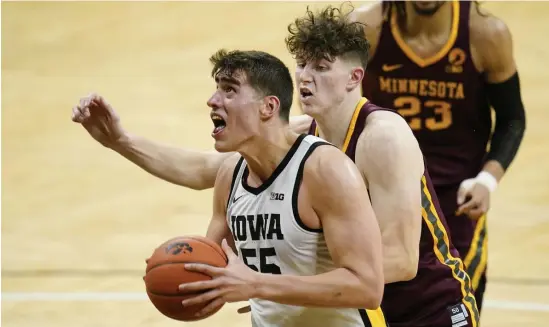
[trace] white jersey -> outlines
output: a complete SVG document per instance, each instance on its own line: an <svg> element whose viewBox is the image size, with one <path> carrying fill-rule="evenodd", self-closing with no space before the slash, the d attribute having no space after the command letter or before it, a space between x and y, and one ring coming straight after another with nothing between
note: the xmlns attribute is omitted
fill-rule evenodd
<svg viewBox="0 0 549 327"><path fill-rule="evenodd" d="M227 219L239 255L250 268L263 273L297 275L307 276L324 273L335 268L322 231L310 229L303 224L299 216L297 205L298 193L301 183L305 161L316 147L327 142L311 135L301 135L268 180L258 188L247 185L247 179L249 172L245 161L242 157L235 168L227 210ZM343 327L366 326L358 309L313 308L285 305L260 299L250 299L252 327Z"/></svg>

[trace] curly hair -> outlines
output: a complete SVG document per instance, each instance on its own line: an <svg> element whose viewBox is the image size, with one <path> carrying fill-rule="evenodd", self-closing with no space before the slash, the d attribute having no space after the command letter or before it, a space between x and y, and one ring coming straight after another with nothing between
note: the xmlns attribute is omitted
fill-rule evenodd
<svg viewBox="0 0 549 327"><path fill-rule="evenodd" d="M280 118L288 123L293 97L293 81L288 67L278 58L268 53L260 51L239 51L241 50L228 51L224 49L220 49L214 54L209 59L213 67L210 75L215 78L220 74L232 77L236 74L240 73L244 73L247 80L251 87L263 96L276 96L280 102Z"/></svg>
<svg viewBox="0 0 549 327"><path fill-rule="evenodd" d="M342 9L329 6L314 14L307 6L307 11L305 16L296 19L293 23L288 26L288 30L289 34L285 40L287 48L290 53L295 59L306 61L325 59L329 61L333 61L338 57L345 57L359 60L364 70L367 66L370 45L365 36L364 28L364 24L357 22L352 22L349 18L350 12L344 13Z"/></svg>

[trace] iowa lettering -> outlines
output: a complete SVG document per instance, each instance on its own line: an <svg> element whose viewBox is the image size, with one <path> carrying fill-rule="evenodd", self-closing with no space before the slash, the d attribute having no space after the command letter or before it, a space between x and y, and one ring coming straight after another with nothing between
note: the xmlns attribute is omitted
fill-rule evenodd
<svg viewBox="0 0 549 327"><path fill-rule="evenodd" d="M246 215L248 216L241 215L231 216L231 224L234 240L245 241L250 237L252 241L263 240L269 240L273 239L282 240L284 239L281 229L280 216L279 214L260 214L256 215Z"/></svg>

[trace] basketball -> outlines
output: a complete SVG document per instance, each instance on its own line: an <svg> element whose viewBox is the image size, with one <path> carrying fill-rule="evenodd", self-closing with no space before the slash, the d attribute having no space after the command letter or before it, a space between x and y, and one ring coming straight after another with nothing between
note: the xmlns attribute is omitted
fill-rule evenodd
<svg viewBox="0 0 549 327"><path fill-rule="evenodd" d="M221 247L214 242L204 237L198 236L182 236L168 240L155 249L152 255L147 261L146 272L144 278L147 293L150 300L159 312L170 318L181 321L192 321L204 319L220 310L222 305L206 316L195 317L195 314L209 303L184 307L182 301L195 294L181 294L177 287L181 284L212 279L210 276L200 273L188 271L184 268L184 263L202 263L224 268L227 264L227 258Z"/></svg>

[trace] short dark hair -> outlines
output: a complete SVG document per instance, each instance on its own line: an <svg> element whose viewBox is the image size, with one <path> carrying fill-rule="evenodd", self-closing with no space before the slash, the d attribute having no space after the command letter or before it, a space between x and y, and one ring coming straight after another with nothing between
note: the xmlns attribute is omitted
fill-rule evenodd
<svg viewBox="0 0 549 327"><path fill-rule="evenodd" d="M210 57L210 61L213 65L211 76L215 78L218 74L225 74L229 76L239 72L244 73L249 84L259 93L265 96L276 96L280 102L280 117L287 122L289 121L290 111L292 105L294 88L292 78L288 67L278 58L268 53L260 51L242 51L240 50L228 51L222 48Z"/></svg>
<svg viewBox="0 0 549 327"><path fill-rule="evenodd" d="M364 28L364 24L357 22L353 22L348 18L352 10L346 13L341 8L336 8L328 6L315 14L307 6L307 11L305 16L297 19L288 26L289 36L285 39L288 50L296 59L304 61L325 59L331 61L340 56L349 56L360 60L361 65L365 70L367 65L370 45L365 36Z"/></svg>

